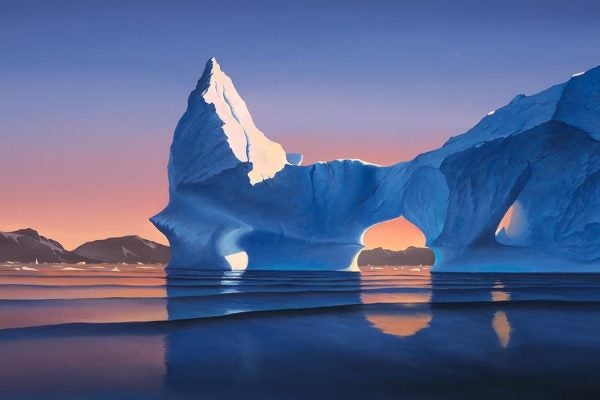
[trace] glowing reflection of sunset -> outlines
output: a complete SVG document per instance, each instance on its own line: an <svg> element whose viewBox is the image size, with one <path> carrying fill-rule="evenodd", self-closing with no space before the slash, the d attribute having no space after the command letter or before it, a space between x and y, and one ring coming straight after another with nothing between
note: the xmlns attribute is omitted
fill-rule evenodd
<svg viewBox="0 0 600 400"><path fill-rule="evenodd" d="M493 328L497 336L502 347L505 348L507 347L510 340L511 328L507 315L505 311L496 311L492 323Z"/></svg>
<svg viewBox="0 0 600 400"><path fill-rule="evenodd" d="M390 335L401 337L408 337L414 335L423 329L427 328L432 318L432 314L429 312L425 312L421 313L408 310L404 311L399 310L389 314L381 313L370 313L366 316L368 321L375 327L383 333ZM406 315L402 313L406 311Z"/></svg>
<svg viewBox="0 0 600 400"><path fill-rule="evenodd" d="M497 336L501 346L506 349L510 340L511 331L511 327L506 311L496 310L492 323L492 326ZM501 302L510 301L511 297L511 293L505 290L505 286L501 281L497 281L494 285L491 294L493 302Z"/></svg>
<svg viewBox="0 0 600 400"><path fill-rule="evenodd" d="M16 271L10 267L0 267L0 285L5 286L0 295L0 300L10 300L11 304L0 309L0 329L50 325L78 322L97 323L143 321L160 321L168 319L167 310L166 276L163 266L154 265L155 270L139 270L135 265L81 265L79 270L64 270L62 265L41 264L35 266L36 271ZM119 271L112 271L116 267Z"/></svg>
<svg viewBox="0 0 600 400"><path fill-rule="evenodd" d="M432 319L432 313L428 310L432 295L431 290L415 291L410 289L417 287L431 287L431 276L428 270L418 271L408 271L399 276L396 270L382 269L375 274L371 273L361 273L361 303L366 304L395 304L394 309L374 310L365 311L365 317L373 327L385 334L401 337L409 337L428 327ZM369 288L381 288L389 278L394 279L394 283L390 283L395 289L392 293L378 292L369 294ZM398 284L394 278L406 281L405 285ZM398 291L403 286L406 291Z"/></svg>
<svg viewBox="0 0 600 400"><path fill-rule="evenodd" d="M507 291L502 289L505 289L505 285L501 282L499 282L499 281L494 284L493 289L491 293L492 299L492 301L497 302L509 301L511 298L511 294Z"/></svg>

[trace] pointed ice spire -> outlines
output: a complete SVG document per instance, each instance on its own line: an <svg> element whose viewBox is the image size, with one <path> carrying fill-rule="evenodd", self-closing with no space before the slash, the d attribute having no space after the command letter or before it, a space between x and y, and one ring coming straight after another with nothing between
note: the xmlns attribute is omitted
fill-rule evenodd
<svg viewBox="0 0 600 400"><path fill-rule="evenodd" d="M195 90L191 93L188 103L188 109L182 118L177 128L171 154L171 172L175 180L183 179L190 180L205 179L222 171L233 167L240 162L252 162L252 168L248 174L251 184L271 178L286 165L286 155L281 145L268 139L255 125L245 103L238 93L231 80L222 70L214 56L208 62ZM221 145L224 138L229 148L225 150ZM235 158L234 160L227 153L232 154Z"/></svg>
<svg viewBox="0 0 600 400"><path fill-rule="evenodd" d="M198 82L197 89L202 89L206 90L212 83L214 85L213 78L218 78L222 75L226 76L222 71L220 65L217 61L215 57L211 57L207 62L204 70L201 77Z"/></svg>

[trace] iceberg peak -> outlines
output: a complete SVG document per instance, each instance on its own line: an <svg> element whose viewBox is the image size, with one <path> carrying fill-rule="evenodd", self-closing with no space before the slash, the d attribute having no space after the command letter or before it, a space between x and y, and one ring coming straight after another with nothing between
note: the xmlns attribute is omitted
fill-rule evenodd
<svg viewBox="0 0 600 400"><path fill-rule="evenodd" d="M208 86L215 83L214 80L224 79L222 78L227 76L223 72L220 65L215 57L211 57L206 63L202 76L198 82L198 86L201 87Z"/></svg>
<svg viewBox="0 0 600 400"><path fill-rule="evenodd" d="M207 62L203 73L195 89L190 95L188 102L188 108L179 122L175 132L169 167L171 183L176 185L183 182L190 183L203 181L222 172L236 167L242 163L249 163L250 167L247 175L252 185L271 178L287 164L285 152L280 144L270 140L256 127L245 103L237 91L232 81L222 70L214 56Z"/></svg>

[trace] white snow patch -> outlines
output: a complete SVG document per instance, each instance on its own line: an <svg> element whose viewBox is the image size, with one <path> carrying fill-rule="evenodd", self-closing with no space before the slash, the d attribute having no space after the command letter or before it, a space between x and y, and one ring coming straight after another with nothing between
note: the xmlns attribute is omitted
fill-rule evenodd
<svg viewBox="0 0 600 400"><path fill-rule="evenodd" d="M59 253L63 253L66 251L48 240L41 237L40 238L40 243L44 245L49 248L53 253L54 254Z"/></svg>
<svg viewBox="0 0 600 400"><path fill-rule="evenodd" d="M586 71L582 71L584 72L580 72L572 75L572 77L575 77L580 76L584 74L585 74Z"/></svg>
<svg viewBox="0 0 600 400"><path fill-rule="evenodd" d="M60 270L67 271L82 271L85 269L74 267L65 267Z"/></svg>
<svg viewBox="0 0 600 400"><path fill-rule="evenodd" d="M139 237L137 237L137 239L147 246L151 248L151 249L155 249L156 248L156 244L152 242L151 242Z"/></svg>
<svg viewBox="0 0 600 400"><path fill-rule="evenodd" d="M129 255L133 255L131 256L137 257L137 255L126 248L122 246L121 247L122 251L125 258L129 257L127 256Z"/></svg>

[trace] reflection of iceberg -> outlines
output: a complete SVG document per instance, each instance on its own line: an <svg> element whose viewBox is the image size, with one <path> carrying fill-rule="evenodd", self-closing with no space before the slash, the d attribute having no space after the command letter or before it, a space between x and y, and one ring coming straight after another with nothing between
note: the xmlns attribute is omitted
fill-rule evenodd
<svg viewBox="0 0 600 400"><path fill-rule="evenodd" d="M223 274L223 278L221 279L220 284L222 287L221 293L224 294L237 293L241 292L238 287L242 281L243 273L239 271L225 271Z"/></svg>
<svg viewBox="0 0 600 400"><path fill-rule="evenodd" d="M328 272L266 272L257 271L206 273L168 278L168 302L169 322L76 324L0 331L0 385L5 398L223 398L314 398L398 398L456 399L471 398L519 398L542 390L563 398L588 398L600 388L595 375L600 367L599 278L592 276L509 276L438 274L432 277L404 271L394 276L392 267L360 274ZM41 265L39 274L5 272L2 296L15 300L22 297L7 286L19 286L18 291L38 290L36 298L50 298L49 283L59 280L55 293L67 294L60 286L68 280L82 283L68 288L68 296L85 294L95 300L95 308L83 310L91 317L100 309L119 314L128 303L98 296L125 297L133 304L147 303L141 296L164 297L164 278L157 279L155 272L142 271L114 273L100 289L97 278L111 273L66 273ZM70 298L63 310L44 310L62 324L80 301ZM0 322L6 323L6 310L30 307L35 300L2 302ZM37 278L44 288L27 285ZM52 277L34 276L49 273Z"/></svg>

